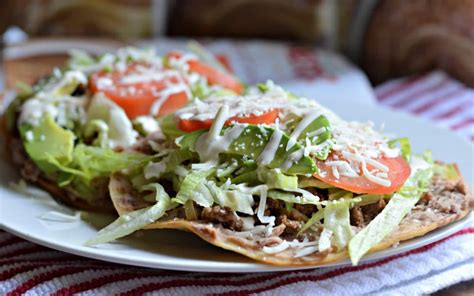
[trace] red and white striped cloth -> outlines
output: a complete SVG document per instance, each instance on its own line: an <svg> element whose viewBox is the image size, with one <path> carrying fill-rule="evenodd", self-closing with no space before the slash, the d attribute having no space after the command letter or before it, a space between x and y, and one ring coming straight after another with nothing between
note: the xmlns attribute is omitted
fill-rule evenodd
<svg viewBox="0 0 474 296"><path fill-rule="evenodd" d="M144 294L163 295L247 295L251 294L272 295L303 295L307 294L334 295L372 294L417 295L430 293L462 281L474 279L474 221L470 226L442 240L412 251L355 267L351 266L308 270L303 271L249 274L226 274L166 271L125 266L80 257L52 250L23 240L0 230L0 295L48 295L71 295L76 293L80 295L140 295ZM441 72L434 72L427 75L391 81L377 88L375 92L381 104L394 108L405 110L420 116L428 117L438 124L449 127L474 141L474 90L465 87Z"/></svg>
<svg viewBox="0 0 474 296"><path fill-rule="evenodd" d="M437 124L445 127L449 127L474 142L474 89L466 87L461 83L453 79L443 72L436 71L426 75L416 76L406 79L399 79L388 82L376 88L375 93L380 104L391 108L398 109L409 112L417 116L428 118Z"/></svg>

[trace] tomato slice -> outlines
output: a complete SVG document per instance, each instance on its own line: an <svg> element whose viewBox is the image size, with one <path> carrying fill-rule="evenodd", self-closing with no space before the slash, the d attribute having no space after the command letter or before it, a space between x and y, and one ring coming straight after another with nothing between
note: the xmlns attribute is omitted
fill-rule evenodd
<svg viewBox="0 0 474 296"><path fill-rule="evenodd" d="M279 109L272 109L260 115L252 115L244 117L235 116L228 119L225 123L225 125L229 125L235 122L241 123L256 124L273 124L279 116ZM187 132L191 132L202 129L207 129L211 127L212 123L212 119L206 120L196 120L190 119L190 120L178 118L178 128L183 131Z"/></svg>
<svg viewBox="0 0 474 296"><path fill-rule="evenodd" d="M189 67L190 71L201 75L207 78L208 83L211 85L221 85L226 88L232 90L238 94L242 94L244 89L242 83L233 76L210 66L197 59L191 59L186 61ZM172 58L179 59L184 55L182 53L173 51L173 52L168 53L167 58Z"/></svg>
<svg viewBox="0 0 474 296"><path fill-rule="evenodd" d="M361 175L357 177L350 177L341 175L337 179L333 174L332 167L326 164L327 161L334 160L334 155L330 155L326 161L319 160L315 160L319 169L319 173L314 174L314 177L324 182L334 186L340 188L356 193L381 194L389 194L395 192L403 185L410 175L411 169L409 165L401 156L393 158L381 157L376 160L389 168L386 179L391 182L391 186L384 186L368 180L365 176ZM370 165L366 165L369 170L374 169ZM337 160L341 160L340 156Z"/></svg>
<svg viewBox="0 0 474 296"><path fill-rule="evenodd" d="M185 90L178 91L167 94L168 88L178 85L187 85L182 77L176 72L165 69L154 69L151 65L135 63L127 64L126 69L121 70L115 69L111 72L101 71L95 73L91 75L89 86L92 93L102 92L108 97L124 109L128 117L132 119L141 115L149 115L153 105L157 100L164 99L157 113L152 115L165 115L173 112L187 104L189 98ZM160 79L151 79L140 81L125 81L131 75L140 75L140 71L144 70L159 73ZM167 97L161 97L162 95Z"/></svg>

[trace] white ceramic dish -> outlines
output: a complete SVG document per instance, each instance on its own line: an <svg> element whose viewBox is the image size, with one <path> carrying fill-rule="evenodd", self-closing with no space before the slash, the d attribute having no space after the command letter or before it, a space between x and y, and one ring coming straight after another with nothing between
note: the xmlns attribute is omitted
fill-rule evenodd
<svg viewBox="0 0 474 296"><path fill-rule="evenodd" d="M72 210L59 205L47 197L39 197L37 193L30 196L18 193L9 188L9 182L18 180L17 168L2 160L0 164L0 227L21 237L39 244L70 253L92 258L131 265L178 270L218 272L256 272L298 269L290 267L280 267L256 263L246 257L219 249L204 242L191 234L178 231L158 230L144 231L115 243L94 247L82 246L83 242L94 235L99 227L111 221L112 217L98 217L89 214L89 223L79 219L68 221L49 221L44 219L45 215L51 211L75 213ZM321 100L323 104L334 110L344 118L363 121L372 120L377 127L384 122L387 132L410 137L414 151L432 150L435 158L447 162L454 162L458 164L467 182L472 186L473 182L473 148L472 144L447 130L437 127L426 121L404 114L377 107L347 102L342 106L328 100ZM363 260L371 260L398 254L436 241L457 231L469 222L473 214L462 220L432 232L425 236L404 242L395 247L369 255ZM328 266L348 264L348 260ZM6 154L3 159L9 158Z"/></svg>

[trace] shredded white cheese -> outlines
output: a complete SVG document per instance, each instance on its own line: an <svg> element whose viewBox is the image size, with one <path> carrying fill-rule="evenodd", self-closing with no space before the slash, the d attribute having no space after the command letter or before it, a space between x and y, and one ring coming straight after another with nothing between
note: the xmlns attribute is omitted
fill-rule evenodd
<svg viewBox="0 0 474 296"><path fill-rule="evenodd" d="M176 113L176 116L181 119L194 120L199 120L203 121L215 118L219 109L224 105L228 105L230 112L227 117L237 117L260 116L271 110L284 108L288 104L289 100L286 94L283 96L278 96L265 93L266 94L261 94L241 96L210 96L204 101L197 99L193 101L190 105L180 110Z"/></svg>
<svg viewBox="0 0 474 296"><path fill-rule="evenodd" d="M261 166L267 165L271 163L271 162L275 157L280 142L283 135L283 133L278 129L276 129L272 134L266 146L257 159L257 163Z"/></svg>
<svg viewBox="0 0 474 296"><path fill-rule="evenodd" d="M280 244L270 247L265 246L262 248L263 252L267 253L268 254L274 254L279 253L289 248L290 246L290 245L287 240L283 240Z"/></svg>
<svg viewBox="0 0 474 296"><path fill-rule="evenodd" d="M264 212L265 212L266 205L267 199L267 195L268 187L265 185L260 185L259 184L258 189L260 192L260 196L259 205L257 209L257 216L261 223L273 225L275 224L275 219L277 219L273 216L265 216Z"/></svg>

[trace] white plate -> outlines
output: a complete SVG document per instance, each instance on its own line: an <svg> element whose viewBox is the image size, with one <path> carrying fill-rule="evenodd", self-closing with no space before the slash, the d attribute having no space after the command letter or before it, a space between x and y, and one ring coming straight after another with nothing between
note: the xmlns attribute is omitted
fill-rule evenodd
<svg viewBox="0 0 474 296"><path fill-rule="evenodd" d="M81 220L70 222L51 222L38 218L50 211L71 211L46 198L35 198L19 194L8 187L9 182L17 179L16 168L3 161L0 165L0 225L4 229L33 242L59 250L78 255L107 261L147 267L194 271L225 272L256 272L297 269L298 268L278 267L256 263L245 257L211 246L191 234L178 231L158 230L139 232L140 236L131 236L118 242L97 247L88 247L81 245L85 240L93 236L100 225L105 225L111 218L90 219L95 223L87 223ZM473 184L473 149L472 144L447 130L435 126L423 120L377 107L347 102L343 106L324 101L323 103L346 119L365 121L371 119L377 126L384 122L387 131L402 136L410 137L414 151L420 151L431 148L435 158L448 162L457 162L468 183ZM371 260L393 255L425 245L452 234L467 224L471 216L462 220L432 232L422 237L401 243L398 247L392 248L369 255L363 260ZM348 260L329 266L348 264Z"/></svg>

